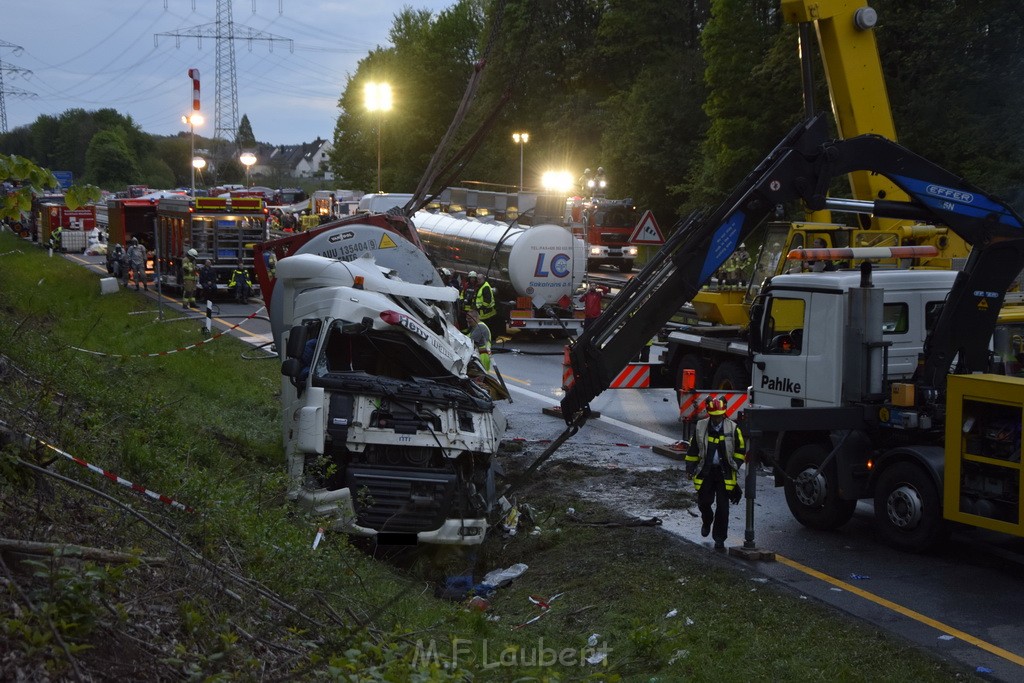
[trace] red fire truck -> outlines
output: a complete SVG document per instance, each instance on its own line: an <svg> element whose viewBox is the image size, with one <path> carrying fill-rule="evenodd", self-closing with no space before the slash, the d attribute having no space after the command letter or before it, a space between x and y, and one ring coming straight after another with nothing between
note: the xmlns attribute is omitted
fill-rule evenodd
<svg viewBox="0 0 1024 683"><path fill-rule="evenodd" d="M266 205L261 197L217 197L205 198L173 197L159 200L156 215L158 256L162 282L171 286L179 286L181 281L181 263L187 251L194 248L198 253L198 261L200 265L209 259L217 272L219 283L227 283L231 273L240 261L249 269L253 267L254 246L269 239Z"/></svg>
<svg viewBox="0 0 1024 683"><path fill-rule="evenodd" d="M585 241L587 249L587 269L591 270L603 265L613 265L622 273L631 273L638 250L629 240L639 220L639 215L631 198L616 199L572 197L566 201L565 223L574 234Z"/></svg>

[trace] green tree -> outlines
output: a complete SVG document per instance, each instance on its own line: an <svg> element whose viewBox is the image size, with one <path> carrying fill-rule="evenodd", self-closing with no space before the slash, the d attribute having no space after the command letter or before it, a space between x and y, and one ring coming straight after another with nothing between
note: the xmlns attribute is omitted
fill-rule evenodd
<svg viewBox="0 0 1024 683"><path fill-rule="evenodd" d="M138 182L141 176L138 160L128 145L127 136L122 129L110 129L98 133L92 137L85 154L86 162L86 177L101 187L114 188Z"/></svg>
<svg viewBox="0 0 1024 683"><path fill-rule="evenodd" d="M778 0L711 0L711 17L701 35L704 58L708 65L705 74L708 91L703 107L710 123L700 149L700 161L680 188L686 195L681 212L718 203L737 182L768 152L791 125L802 115L799 85L799 64L795 59L796 31L791 27L782 28L776 6Z"/></svg>
<svg viewBox="0 0 1024 683"><path fill-rule="evenodd" d="M390 35L394 47L376 49L360 62L339 100L340 114L336 125L330 162L333 171L357 187L376 188L377 136L380 125L382 159L382 186L390 191L407 192L415 188L456 110L476 58L476 42L483 24L482 4L477 0L461 0L434 17L429 11L406 8L396 16ZM366 110L363 89L366 82L388 82L392 90L395 105L390 111L377 114Z"/></svg>
<svg viewBox="0 0 1024 683"><path fill-rule="evenodd" d="M243 114L240 121L236 137L237 146L241 149L248 149L255 148L257 144L250 122L246 114Z"/></svg>
<svg viewBox="0 0 1024 683"><path fill-rule="evenodd" d="M0 217L13 220L19 220L22 214L31 210L33 196L59 187L59 183L51 171L41 167L26 158L13 155L0 155L0 178L15 182L17 186L13 192L0 195ZM97 201L100 195L99 188L89 185L73 185L65 194L65 204L73 209L86 203Z"/></svg>

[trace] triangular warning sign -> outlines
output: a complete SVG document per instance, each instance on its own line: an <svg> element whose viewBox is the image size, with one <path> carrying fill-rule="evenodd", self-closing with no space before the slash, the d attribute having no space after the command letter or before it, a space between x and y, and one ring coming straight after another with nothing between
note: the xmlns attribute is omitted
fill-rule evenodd
<svg viewBox="0 0 1024 683"><path fill-rule="evenodd" d="M380 240L380 243L378 247L380 249L396 248L398 246L391 237L387 234L383 234Z"/></svg>
<svg viewBox="0 0 1024 683"><path fill-rule="evenodd" d="M643 215L636 227L629 240L631 244L644 244L659 245L664 244L665 240L651 210L647 210Z"/></svg>

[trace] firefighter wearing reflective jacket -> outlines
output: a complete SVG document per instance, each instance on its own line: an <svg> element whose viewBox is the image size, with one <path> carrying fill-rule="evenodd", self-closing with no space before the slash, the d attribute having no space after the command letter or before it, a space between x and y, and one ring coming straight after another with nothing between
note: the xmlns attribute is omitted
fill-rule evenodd
<svg viewBox="0 0 1024 683"><path fill-rule="evenodd" d="M182 262L183 299L182 308L196 308L195 295L198 277L197 268L197 261L198 253L194 248L188 250L185 258Z"/></svg>
<svg viewBox="0 0 1024 683"><path fill-rule="evenodd" d="M726 406L724 399L712 398L706 404L708 417L698 421L685 458L687 476L693 481L698 493L698 506L702 519L701 536L706 537L712 532L716 549L724 549L728 531L729 502L738 503L742 494L737 479L739 469L745 461L745 439L737 424L725 416Z"/></svg>
<svg viewBox="0 0 1024 683"><path fill-rule="evenodd" d="M486 281L483 274L476 274L476 291L473 306L479 313L480 322L483 322L491 332L492 339L496 339L499 331L495 329L496 324L497 306L494 291L490 283Z"/></svg>

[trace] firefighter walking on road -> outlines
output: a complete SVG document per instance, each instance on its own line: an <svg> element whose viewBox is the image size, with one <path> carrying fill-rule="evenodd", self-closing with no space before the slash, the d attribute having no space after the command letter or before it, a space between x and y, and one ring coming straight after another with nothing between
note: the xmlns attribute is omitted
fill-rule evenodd
<svg viewBox="0 0 1024 683"><path fill-rule="evenodd" d="M723 550L728 536L729 502L738 503L742 494L738 481L738 473L745 460L745 439L738 425L725 416L726 404L723 398L712 398L706 404L708 417L698 421L685 458L687 476L693 481L698 494L698 506L702 518L701 536L706 537L712 533L715 549Z"/></svg>

